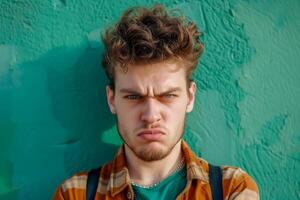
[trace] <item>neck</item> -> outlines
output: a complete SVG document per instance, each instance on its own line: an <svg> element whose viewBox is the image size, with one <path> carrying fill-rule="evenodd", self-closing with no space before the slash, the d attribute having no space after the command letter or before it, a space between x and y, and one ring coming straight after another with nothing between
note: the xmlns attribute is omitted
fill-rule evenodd
<svg viewBox="0 0 300 200"><path fill-rule="evenodd" d="M158 182L163 179L170 175L173 171L174 172L182 160L183 159L183 155L181 149L181 141L179 141L168 155L164 158L160 160L154 161L150 161L152 162L142 160L139 158L125 145L125 150L127 162L127 166L129 171L130 177L133 182L137 184L144 185L151 185Z"/></svg>

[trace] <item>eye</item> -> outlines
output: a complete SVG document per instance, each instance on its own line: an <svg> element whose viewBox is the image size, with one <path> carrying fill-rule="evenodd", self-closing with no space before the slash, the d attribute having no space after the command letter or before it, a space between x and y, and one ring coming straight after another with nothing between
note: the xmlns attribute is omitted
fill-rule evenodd
<svg viewBox="0 0 300 200"><path fill-rule="evenodd" d="M132 100L137 100L143 98L139 95L128 95L124 97L127 99Z"/></svg>
<svg viewBox="0 0 300 200"><path fill-rule="evenodd" d="M172 99L178 96L174 94L165 94L161 97L168 99Z"/></svg>

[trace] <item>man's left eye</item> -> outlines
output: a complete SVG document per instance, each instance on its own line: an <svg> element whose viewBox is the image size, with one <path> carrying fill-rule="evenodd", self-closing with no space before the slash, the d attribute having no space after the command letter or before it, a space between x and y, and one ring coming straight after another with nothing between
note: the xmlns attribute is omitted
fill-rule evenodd
<svg viewBox="0 0 300 200"><path fill-rule="evenodd" d="M166 98L170 99L178 96L174 94L166 94L162 96L165 98Z"/></svg>

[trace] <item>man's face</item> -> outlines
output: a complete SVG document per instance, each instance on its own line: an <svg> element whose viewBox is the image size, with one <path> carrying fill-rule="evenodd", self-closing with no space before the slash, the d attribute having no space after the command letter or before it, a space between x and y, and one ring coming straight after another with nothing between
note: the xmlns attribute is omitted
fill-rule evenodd
<svg viewBox="0 0 300 200"><path fill-rule="evenodd" d="M188 87L187 85L185 68L179 66L179 62L173 62L169 61L152 64L136 65L128 65L128 70L125 74L120 68L116 68L115 75L115 91L107 86L107 96L109 105L112 112L116 114L117 118L117 124L119 133L125 144L125 148L133 153L139 158L145 161L153 161L162 159L170 153L175 145L180 141L184 130L186 112L190 112L193 108L196 87L193 81Z"/></svg>

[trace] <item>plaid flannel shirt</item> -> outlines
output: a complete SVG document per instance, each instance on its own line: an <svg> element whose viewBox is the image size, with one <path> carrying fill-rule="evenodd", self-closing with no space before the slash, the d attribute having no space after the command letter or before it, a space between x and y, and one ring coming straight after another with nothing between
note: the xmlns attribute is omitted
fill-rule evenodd
<svg viewBox="0 0 300 200"><path fill-rule="evenodd" d="M124 145L119 150L112 162L104 165L101 169L98 187L95 197L95 200L109 200L113 199L118 200L127 200L134 199L134 195L128 170L126 166L126 162L124 150ZM212 195L209 183L208 171L209 169L208 163L204 160L196 156L186 143L182 140L182 150L185 158L187 173L187 184L184 190L178 195L177 200L192 200L201 199L212 200ZM222 181L223 197L226 200L254 200L259 199L258 187L252 178L245 172L239 168L227 166L222 166L222 173L223 177ZM88 172L81 172L83 173L78 173L63 182L59 188L54 192L53 200L82 200L86 199L86 185Z"/></svg>

